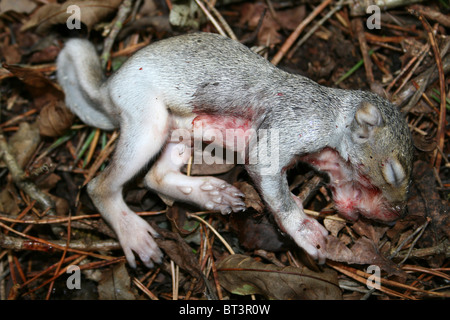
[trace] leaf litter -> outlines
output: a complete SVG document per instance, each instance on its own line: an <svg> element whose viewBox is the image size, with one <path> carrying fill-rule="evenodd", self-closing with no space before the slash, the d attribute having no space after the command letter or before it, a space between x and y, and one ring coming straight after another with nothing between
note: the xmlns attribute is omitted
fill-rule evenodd
<svg viewBox="0 0 450 320"><path fill-rule="evenodd" d="M234 36L268 58L278 57L281 67L307 76L323 85L385 91L406 116L416 144L416 159L407 216L391 227L364 220L352 223L337 216L323 178L300 164L289 172L291 190L305 200L306 212L321 221L330 232L327 242L328 260L325 266L318 266L279 231L245 172L237 166L195 166L184 170L194 175L216 175L236 185L246 196L247 211L226 217L178 203L167 206L164 201L144 189L139 179L130 183L125 195L129 206L154 225L162 236L157 240L165 255L164 262L151 271L141 266L132 271L126 265L114 234L101 219L87 196L84 186L106 164L113 150L117 132L97 134L75 119L63 106L63 94L54 78L54 62L63 42L68 5L76 4L82 9L82 23L91 40L97 44L108 41L115 42L106 73L110 73L111 66L146 43L176 34L169 26L170 10L154 1L130 2L133 6L130 15L120 14L122 1L110 1L106 7L102 1L64 1L60 3L38 3L36 8L26 10L26 1L1 0L0 5L0 50L3 64L0 70L1 109L0 120L2 162L0 166L0 270L9 270L2 273L2 299L76 298L63 294L65 282L62 270L74 262L83 269L83 297L87 299L241 299L251 295L258 299L409 299L448 298L449 181L450 177L448 129L438 125L449 118L443 111L450 108L439 83L439 76L448 75L450 68L447 19L450 8L443 2L424 1L420 6L403 5L395 11L381 11L382 29L357 28L358 20L365 21L363 16L352 16L348 8L333 1L320 7L290 2L239 2L211 9L209 21L201 24L201 31L216 32L216 22L225 34L231 27ZM429 33L419 19L431 21L442 62L438 64L431 48ZM381 273L381 286L375 290L368 288L369 266L377 266ZM189 218L190 214L199 215L207 224ZM69 229L69 250L63 255ZM318 12L329 13L327 20L317 16ZM301 45L294 44L310 30L310 35L301 40ZM82 153L83 145L90 147L90 152Z"/></svg>

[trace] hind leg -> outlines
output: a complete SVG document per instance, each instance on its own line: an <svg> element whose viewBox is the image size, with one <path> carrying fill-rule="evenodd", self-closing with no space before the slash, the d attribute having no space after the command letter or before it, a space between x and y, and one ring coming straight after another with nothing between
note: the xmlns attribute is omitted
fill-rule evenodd
<svg viewBox="0 0 450 320"><path fill-rule="evenodd" d="M193 204L205 209L219 211L223 214L231 213L231 211L240 211L245 209L245 204L242 199L243 195L238 189L222 180L217 178L208 176L196 177L187 176L180 172L181 165L186 164L191 154L190 148L180 143L168 143L162 154L145 178L145 182L147 187L162 195L171 199Z"/></svg>
<svg viewBox="0 0 450 320"><path fill-rule="evenodd" d="M136 266L135 258L133 252L137 254L147 267L152 267L154 263L160 262L162 254L152 236L157 236L156 232L140 217L125 204L122 193L123 185L134 176L160 151L166 140L168 127L168 113L163 104L155 104L147 109L141 109L138 118L132 114L123 115L122 119L120 138L115 153L109 166L100 174L88 184L88 192L95 205L103 217L116 233L129 263L132 267Z"/></svg>

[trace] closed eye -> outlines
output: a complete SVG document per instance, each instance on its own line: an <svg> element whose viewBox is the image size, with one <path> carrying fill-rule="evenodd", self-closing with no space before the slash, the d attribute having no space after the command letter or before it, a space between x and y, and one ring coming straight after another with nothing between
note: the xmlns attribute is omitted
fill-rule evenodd
<svg viewBox="0 0 450 320"><path fill-rule="evenodd" d="M395 160L388 160L384 165L382 171L384 178L388 184L389 184L395 187L398 187L405 181L406 175L402 165L401 165L399 161Z"/></svg>

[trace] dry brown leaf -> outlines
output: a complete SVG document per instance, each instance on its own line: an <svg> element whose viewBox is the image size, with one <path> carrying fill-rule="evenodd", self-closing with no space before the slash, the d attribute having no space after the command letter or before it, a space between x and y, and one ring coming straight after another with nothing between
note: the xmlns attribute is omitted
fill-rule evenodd
<svg viewBox="0 0 450 320"><path fill-rule="evenodd" d="M99 300L136 300L138 297L133 291L131 287L131 280L127 270L125 266L125 262L121 262L113 267L112 270L107 271L103 273L102 279L99 283L98 288Z"/></svg>
<svg viewBox="0 0 450 320"><path fill-rule="evenodd" d="M356 232L361 236L363 236L371 240L376 246L389 228L387 226L381 227L375 227L372 223L368 223L361 219L352 225L352 230Z"/></svg>
<svg viewBox="0 0 450 320"><path fill-rule="evenodd" d="M220 284L227 290L235 294L244 295L259 294L269 299L288 300L297 300L301 299L320 300L342 299L342 292L338 285L337 274L330 269L326 269L322 272L314 272L305 267L279 267L275 265L262 263L244 255L231 255L222 260L217 266Z"/></svg>
<svg viewBox="0 0 450 320"><path fill-rule="evenodd" d="M234 185L236 187L245 195L245 199L244 200L246 208L251 208L255 209L258 213L262 213L264 209L264 205L258 193L253 186L246 182L235 182Z"/></svg>
<svg viewBox="0 0 450 320"><path fill-rule="evenodd" d="M434 137L430 137L429 135L425 136L418 134L413 133L412 135L414 146L419 150L425 152L431 152L436 149L437 145L437 143Z"/></svg>
<svg viewBox="0 0 450 320"><path fill-rule="evenodd" d="M267 5L261 2L257 2L255 3L244 3L241 7L241 18L239 24L243 27L246 25L252 30L256 29L260 23L261 18L263 15L265 9L266 11L258 33L258 45L271 45L281 43L282 37L279 32L281 28L289 30L294 30L298 24L305 16L305 6L295 6L291 8L277 11L275 19L267 8Z"/></svg>
<svg viewBox="0 0 450 320"><path fill-rule="evenodd" d="M4 185L4 189L0 191L0 213L8 215L15 216L20 212L20 208L17 201L11 193L11 190L15 190L14 189L12 181L8 181L7 185Z"/></svg>
<svg viewBox="0 0 450 320"><path fill-rule="evenodd" d="M380 261L385 260L379 253L373 241L365 237L361 237L354 243L351 249L357 261L361 261L362 263L371 264L380 264Z"/></svg>
<svg viewBox="0 0 450 320"><path fill-rule="evenodd" d="M22 56L22 54L18 44L16 43L8 45L4 44L0 44L0 51L1 55L8 64L13 64L20 63Z"/></svg>
<svg viewBox="0 0 450 320"><path fill-rule="evenodd" d="M423 161L416 161L414 165L413 174L413 178L414 182L410 191L410 199L408 202L408 212L410 216L421 216L424 218L431 218L430 224L423 235L421 241L426 243L427 246L433 246L438 244L445 237L450 238L450 209L449 202L441 199L436 187L437 187L436 179L432 167L427 163Z"/></svg>
<svg viewBox="0 0 450 320"><path fill-rule="evenodd" d="M218 175L226 173L232 170L236 165L235 163L227 163L226 158L225 160L225 155L220 156L215 154L209 154L211 163L209 164L202 160L201 163L192 163L189 174L193 176ZM194 150L193 156L193 160L198 159L203 159L203 149L199 149L193 148ZM187 173L187 165L184 165L181 170L183 173Z"/></svg>
<svg viewBox="0 0 450 320"><path fill-rule="evenodd" d="M63 198L55 196L49 193L46 194L51 198L54 203L56 214L59 216L67 216L69 212L70 208L69 204L67 200Z"/></svg>
<svg viewBox="0 0 450 320"><path fill-rule="evenodd" d="M324 219L324 225L327 230L334 236L337 237L338 233L344 228L346 224L345 221L340 221L332 219Z"/></svg>
<svg viewBox="0 0 450 320"><path fill-rule="evenodd" d="M199 226L199 222L194 219L188 219L186 214L189 210L183 205L179 205L176 203L173 205L168 207L166 214L167 219L169 220L173 228L179 233L184 236L189 235L196 231L197 227Z"/></svg>
<svg viewBox="0 0 450 320"><path fill-rule="evenodd" d="M240 245L248 250L256 250L260 249L272 252L277 252L286 248L284 239L285 240L278 230L276 224L269 221L264 215L256 218L251 214L247 212L232 213L230 217L230 222L232 229L237 235Z"/></svg>
<svg viewBox="0 0 450 320"><path fill-rule="evenodd" d="M74 115L61 103L63 102L57 103L51 102L44 106L41 111L38 120L39 130L41 135L51 137L58 137L62 135L72 124L74 119Z"/></svg>
<svg viewBox="0 0 450 320"><path fill-rule="evenodd" d="M96 0L90 1L68 1L61 4L55 3L48 3L38 9L31 17L29 21L25 23L21 29L21 31L25 31L35 27L37 33L43 33L49 30L54 25L65 24L72 15L71 11L67 12L67 7L74 5L78 6L80 9L80 21L90 30L93 26L107 17L116 11L122 0L112 0L110 1Z"/></svg>
<svg viewBox="0 0 450 320"><path fill-rule="evenodd" d="M9 71L23 83L25 87L31 94L35 100L34 102L36 107L40 107L46 104L50 101L55 100L61 100L64 98L64 94L58 86L47 78L41 73L29 67L24 67L17 65L9 65L4 63L3 67Z"/></svg>
<svg viewBox="0 0 450 320"><path fill-rule="evenodd" d="M294 6L291 8L283 10L279 10L276 12L278 21L282 24L283 27L289 30L295 30L298 25L304 18L306 15L306 10L305 6Z"/></svg>
<svg viewBox="0 0 450 320"><path fill-rule="evenodd" d="M29 60L27 61L31 64L40 64L55 61L60 51L59 47L54 45L50 45L46 47L33 53Z"/></svg>
<svg viewBox="0 0 450 320"><path fill-rule="evenodd" d="M158 245L165 253L171 259L182 269L186 271L197 279L194 290L196 292L200 292L205 288L204 276L201 270L197 259L193 253L191 247L189 247L180 235L165 229L159 228L156 224L152 223L152 227L162 236L154 239Z"/></svg>
<svg viewBox="0 0 450 320"><path fill-rule="evenodd" d="M246 24L252 30L256 28L260 22L260 20L263 15L264 11L267 7L264 3L244 3L241 7L241 15L240 24L243 28ZM261 45L266 45L269 38L270 40L270 44L276 44L281 42L281 37L278 31L280 27L273 19L270 15L268 11L266 11L261 25L258 34L258 43Z"/></svg>
<svg viewBox="0 0 450 320"><path fill-rule="evenodd" d="M326 237L326 251L327 259L343 262L354 263L355 259L353 252L345 245L343 241L334 236L330 235Z"/></svg>
<svg viewBox="0 0 450 320"><path fill-rule="evenodd" d="M2 67L0 67L0 81L1 81L8 78L13 77L13 74L11 72L6 69Z"/></svg>

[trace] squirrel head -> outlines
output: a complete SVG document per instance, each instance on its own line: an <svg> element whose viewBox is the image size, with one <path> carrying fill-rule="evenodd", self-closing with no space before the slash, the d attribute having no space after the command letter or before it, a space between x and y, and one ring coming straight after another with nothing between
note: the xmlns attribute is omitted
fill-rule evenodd
<svg viewBox="0 0 450 320"><path fill-rule="evenodd" d="M366 210L360 207L361 213L370 218L381 220L391 220L395 215L386 214L386 212L394 212L399 214L404 209L411 178L413 154L413 146L410 132L407 124L396 107L386 100L371 94L368 99L363 100L357 108L350 126L350 133L348 137L351 141L348 145L352 146L351 150L347 150L350 162L362 181L369 180L362 184L369 188L375 187L381 194L377 197L384 200L377 203L373 200ZM374 208L379 204L380 208Z"/></svg>

